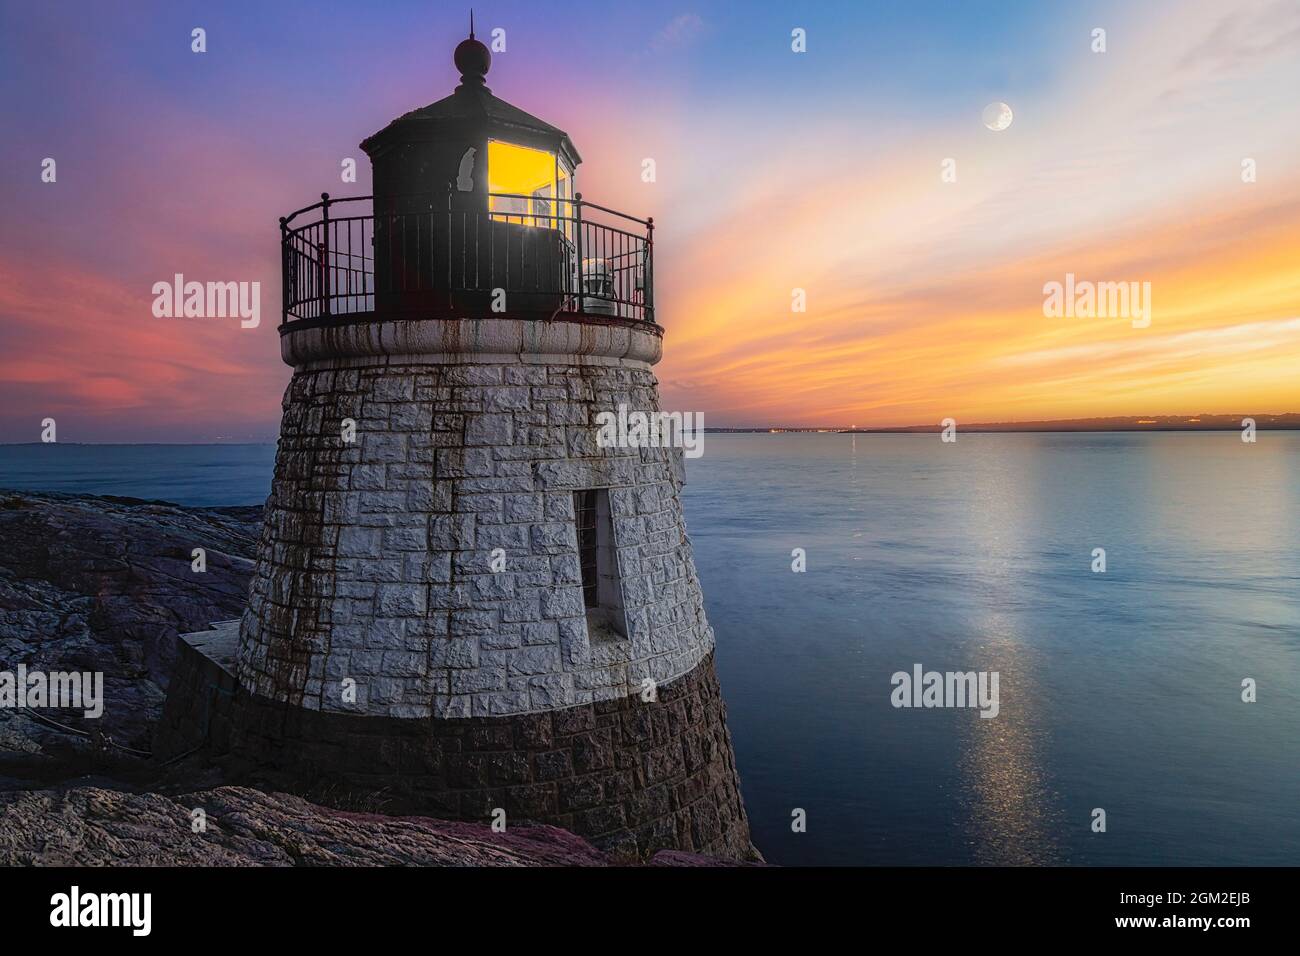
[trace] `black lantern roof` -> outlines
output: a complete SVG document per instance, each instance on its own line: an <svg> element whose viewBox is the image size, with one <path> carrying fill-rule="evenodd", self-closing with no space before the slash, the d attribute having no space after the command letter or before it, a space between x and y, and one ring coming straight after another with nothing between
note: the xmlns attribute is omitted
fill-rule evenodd
<svg viewBox="0 0 1300 956"><path fill-rule="evenodd" d="M582 160L566 132L495 96L485 84L485 77L491 65L491 54L487 47L474 37L471 29L471 36L457 47L454 57L456 65L462 72L461 83L452 94L432 104L404 114L361 143L361 147L372 159L390 145L458 137L473 138L483 134L527 146L546 149L560 155L572 169Z"/></svg>

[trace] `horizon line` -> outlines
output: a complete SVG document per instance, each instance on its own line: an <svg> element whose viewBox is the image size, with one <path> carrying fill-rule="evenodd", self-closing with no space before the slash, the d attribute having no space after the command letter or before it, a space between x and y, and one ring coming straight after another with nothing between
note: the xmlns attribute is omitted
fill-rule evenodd
<svg viewBox="0 0 1300 956"><path fill-rule="evenodd" d="M1094 418L991 422L955 423L958 431L969 433L1118 433L1141 432L1240 431L1242 418L1253 418L1257 429L1273 431L1300 430L1300 411L1276 414L1237 415L1219 414L1144 416L1113 416ZM733 426L704 426L703 433L925 434L942 431L945 426L940 423L891 426L757 425ZM0 442L0 447L19 447L31 445L108 446L130 447L179 446L258 446L278 444L278 437L259 440L228 440Z"/></svg>

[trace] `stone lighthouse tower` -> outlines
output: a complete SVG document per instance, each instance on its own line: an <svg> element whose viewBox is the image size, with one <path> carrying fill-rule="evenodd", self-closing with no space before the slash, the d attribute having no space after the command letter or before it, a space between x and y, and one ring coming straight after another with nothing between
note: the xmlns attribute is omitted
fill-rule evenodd
<svg viewBox="0 0 1300 956"><path fill-rule="evenodd" d="M600 446L596 416L604 410L660 411L654 366L663 349L653 301L653 224L590 203L574 188L579 155L566 133L500 100L486 86L491 54L472 34L454 52L462 82L450 96L395 120L362 144L373 164L374 197L324 200L281 221L284 285L283 360L292 367L257 566L231 669L229 751L240 760L303 786L338 792L382 791L390 808L470 819L553 822L629 859L672 847L738 859L754 856L712 657L714 645L682 517L680 448Z"/></svg>

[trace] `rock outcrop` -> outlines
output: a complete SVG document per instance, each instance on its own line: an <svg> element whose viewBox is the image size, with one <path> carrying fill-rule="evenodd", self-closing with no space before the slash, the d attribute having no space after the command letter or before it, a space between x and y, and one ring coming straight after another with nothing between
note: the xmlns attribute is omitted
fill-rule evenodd
<svg viewBox="0 0 1300 956"><path fill-rule="evenodd" d="M607 857L578 837L556 827L520 825L497 834L488 825L337 811L285 794L271 794L240 787L225 787L171 797L150 793L137 794L87 787L60 792L36 791L0 794L0 865L92 866L109 865L281 866L304 865L349 866L363 865L484 866L610 865ZM671 865L698 865L700 859L673 860Z"/></svg>
<svg viewBox="0 0 1300 956"><path fill-rule="evenodd" d="M177 633L206 627L210 621L240 616L245 602L261 520L262 508L185 508L174 504L125 498L0 491L0 670L14 670L19 663L45 671L93 671L105 674L105 712L90 728L75 715L58 715L59 720L82 729L98 730L125 745L146 751L175 659ZM69 738L33 720L0 709L0 751L65 755ZM206 572L196 573L190 565L195 547L206 551Z"/></svg>

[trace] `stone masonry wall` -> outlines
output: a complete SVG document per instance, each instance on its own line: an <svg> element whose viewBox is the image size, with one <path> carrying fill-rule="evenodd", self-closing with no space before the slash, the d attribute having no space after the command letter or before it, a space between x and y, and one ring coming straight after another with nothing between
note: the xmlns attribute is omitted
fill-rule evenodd
<svg viewBox="0 0 1300 956"><path fill-rule="evenodd" d="M644 676L664 684L693 670L713 649L680 505L680 449L598 449L594 415L624 403L632 410L658 410L657 382L646 363L525 364L516 356L511 363L402 364L399 359L339 360L328 368L298 369L287 390L273 485L250 600L241 624L238 680L251 694L309 709L398 718L501 716L567 708L639 693ZM628 626L626 638L590 637L582 598L571 492L583 488L608 488ZM356 420L356 443L340 438L344 418ZM491 571L493 549L504 550L505 571ZM342 681L356 681L356 701L345 702Z"/></svg>
<svg viewBox="0 0 1300 956"><path fill-rule="evenodd" d="M531 820L561 826L628 861L644 861L661 849L674 848L737 860L754 859L721 695L709 655L689 674L659 686L654 702L631 696L538 713L499 717L414 720L309 710L243 694L235 699L234 769L249 775L258 785L298 791L319 799L377 792L387 813L414 813L489 822L495 808L505 809L507 826Z"/></svg>

